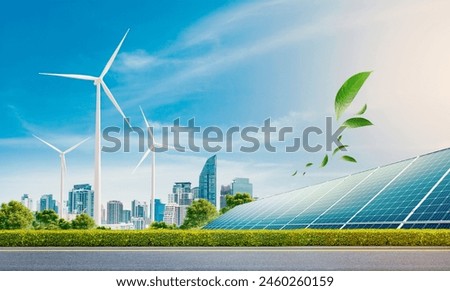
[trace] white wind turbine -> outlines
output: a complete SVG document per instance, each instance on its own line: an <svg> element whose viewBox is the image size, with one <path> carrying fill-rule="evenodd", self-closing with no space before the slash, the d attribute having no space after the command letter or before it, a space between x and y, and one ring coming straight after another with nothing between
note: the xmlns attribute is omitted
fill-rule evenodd
<svg viewBox="0 0 450 291"><path fill-rule="evenodd" d="M130 29L128 29L98 78L90 75L70 74L39 73L39 74L53 76L85 80L93 81L96 88L96 107L95 130L95 155L94 186L94 219L97 225L101 225L101 196L102 192L101 181L101 110L101 88L102 88L113 104L125 120L129 123L119 105L109 89L103 79L107 73L115 59Z"/></svg>
<svg viewBox="0 0 450 291"><path fill-rule="evenodd" d="M64 183L67 170L66 162L65 157L66 154L74 150L79 146L88 140L90 138L87 138L83 140L75 145L64 151L62 151L53 145L49 143L35 135L32 135L36 138L54 150L59 153L60 159L60 165L61 169L60 180L61 178L60 185L60 198L59 217L63 219L63 196L65 185Z"/></svg>
<svg viewBox="0 0 450 291"><path fill-rule="evenodd" d="M155 163L156 155L156 148L163 148L176 150L176 148L172 146L168 145L163 145L155 142L155 140L151 130L150 125L141 107L140 106L140 110L144 119L148 133L152 140L152 143L150 147L148 147L138 164L133 171L133 174L148 156L152 151L152 173L151 178L152 184L150 202L150 224L155 220L155 202L156 180L156 161Z"/></svg>

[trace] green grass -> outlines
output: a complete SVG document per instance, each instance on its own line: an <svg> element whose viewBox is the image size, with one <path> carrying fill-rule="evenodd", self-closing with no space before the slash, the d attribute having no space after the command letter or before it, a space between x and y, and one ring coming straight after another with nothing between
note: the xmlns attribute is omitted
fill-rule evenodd
<svg viewBox="0 0 450 291"><path fill-rule="evenodd" d="M450 230L394 230L389 229L385 230L240 230L236 231L230 230L152 230L130 231L91 230L0 230L0 247L39 247L50 246L61 247L80 246L84 247L109 246L229 246L450 246Z"/></svg>

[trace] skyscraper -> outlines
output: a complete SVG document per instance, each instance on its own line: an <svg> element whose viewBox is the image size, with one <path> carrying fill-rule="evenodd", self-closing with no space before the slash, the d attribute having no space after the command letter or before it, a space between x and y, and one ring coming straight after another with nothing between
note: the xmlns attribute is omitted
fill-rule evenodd
<svg viewBox="0 0 450 291"><path fill-rule="evenodd" d="M133 200L131 203L131 217L138 218L138 217L146 219L147 217L148 210L147 208L147 204L144 202L139 201L137 200Z"/></svg>
<svg viewBox="0 0 450 291"><path fill-rule="evenodd" d="M208 159L205 164L203 168L199 177L199 198L208 200L211 203L217 207L218 205L216 196L217 192L216 188L217 180L217 175L216 171L217 167L217 162L216 155L214 155Z"/></svg>
<svg viewBox="0 0 450 291"><path fill-rule="evenodd" d="M114 200L113 201L109 201L107 204L107 224L118 224L122 221L123 215L123 206L122 202Z"/></svg>
<svg viewBox="0 0 450 291"><path fill-rule="evenodd" d="M29 194L23 194L21 198L21 203L31 211L33 211L33 201Z"/></svg>
<svg viewBox="0 0 450 291"><path fill-rule="evenodd" d="M169 202L166 206L165 208L164 217L163 221L167 224L169 225L176 224L178 227L179 223L179 205L176 203L171 203Z"/></svg>
<svg viewBox="0 0 450 291"><path fill-rule="evenodd" d="M46 194L42 196L41 196L39 204L39 211L48 210L54 210L57 214L58 212L58 207L56 202L53 198L53 195L51 194Z"/></svg>
<svg viewBox="0 0 450 291"><path fill-rule="evenodd" d="M228 195L232 195L232 192L231 185L225 185L227 186L221 185L220 196L220 207L221 209L227 206L226 197Z"/></svg>
<svg viewBox="0 0 450 291"><path fill-rule="evenodd" d="M131 221L134 225L134 229L144 229L146 224L149 220L149 214L148 216L149 210L147 204L143 202L137 200L133 200L131 203Z"/></svg>
<svg viewBox="0 0 450 291"><path fill-rule="evenodd" d="M122 215L122 217L121 222L126 223L130 223L131 221L131 210L123 210Z"/></svg>
<svg viewBox="0 0 450 291"><path fill-rule="evenodd" d="M75 215L83 213L86 213L93 218L94 216L94 192L92 189L91 185L87 184L77 184L79 185L74 185L73 189L69 193L69 199L67 203L68 209L68 213Z"/></svg>
<svg viewBox="0 0 450 291"><path fill-rule="evenodd" d="M166 204L162 203L160 199L155 199L155 221L159 222L164 220L164 216L165 208Z"/></svg>
<svg viewBox="0 0 450 291"><path fill-rule="evenodd" d="M232 195L235 195L237 193L242 193L240 194L247 193L252 197L253 197L253 185L250 183L248 178L235 178L232 183L231 187L232 193Z"/></svg>
<svg viewBox="0 0 450 291"><path fill-rule="evenodd" d="M176 182L173 187L173 192L171 193L175 196L174 197L172 202L177 203L180 205L188 205L188 206L192 203L193 199L193 195L191 191L191 182Z"/></svg>
<svg viewBox="0 0 450 291"><path fill-rule="evenodd" d="M199 187L194 187L191 189L193 196L193 198L194 200L199 198Z"/></svg>

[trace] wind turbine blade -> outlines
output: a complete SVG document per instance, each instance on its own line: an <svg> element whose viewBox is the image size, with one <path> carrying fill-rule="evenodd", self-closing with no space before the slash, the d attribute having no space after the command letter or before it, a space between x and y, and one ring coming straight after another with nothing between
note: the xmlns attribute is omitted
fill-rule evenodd
<svg viewBox="0 0 450 291"><path fill-rule="evenodd" d="M85 142L91 138L87 138L83 140L70 148L65 151L64 150L64 154L66 154L72 151Z"/></svg>
<svg viewBox="0 0 450 291"><path fill-rule="evenodd" d="M139 106L141 112L147 128L151 127L150 126L146 117L141 106Z"/></svg>
<svg viewBox="0 0 450 291"><path fill-rule="evenodd" d="M45 144L53 149L59 153L61 153L63 152L51 144L42 139L35 135L32 135L36 138Z"/></svg>
<svg viewBox="0 0 450 291"><path fill-rule="evenodd" d="M147 119L141 106L139 106L144 120L146 125L147 130L152 139L152 142L155 147L155 141L152 131L150 129L150 125Z"/></svg>
<svg viewBox="0 0 450 291"><path fill-rule="evenodd" d="M101 84L106 94L109 98L110 100L116 108L119 113L121 114L124 119L128 124L131 128L131 125L129 121L126 117L116 100L107 86L103 81L102 79Z"/></svg>
<svg viewBox="0 0 450 291"><path fill-rule="evenodd" d="M151 151L150 149L147 149L143 156L135 168L132 173L134 174L135 172L146 158L147 158Z"/></svg>
<svg viewBox="0 0 450 291"><path fill-rule="evenodd" d="M99 78L87 75L73 74L63 74L45 73L38 73L41 75L53 76L60 77L76 79L87 80L94 81Z"/></svg>
<svg viewBox="0 0 450 291"><path fill-rule="evenodd" d="M99 78L102 79L107 73L115 59L126 37L129 31L129 29L128 29L125 34L124 36L115 50L113 54L110 58L103 70Z"/></svg>

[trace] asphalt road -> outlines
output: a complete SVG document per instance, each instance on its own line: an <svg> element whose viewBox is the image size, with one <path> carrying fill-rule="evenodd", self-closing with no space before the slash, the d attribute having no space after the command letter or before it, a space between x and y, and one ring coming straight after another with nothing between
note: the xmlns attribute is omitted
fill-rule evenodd
<svg viewBox="0 0 450 291"><path fill-rule="evenodd" d="M0 271L13 270L40 270L44 271L55 270L63 270L86 271L90 270L125 271L164 271L168 270L189 271L211 271L215 270L226 271L238 271L242 270L253 271L287 271L330 270L334 271L345 270L441 270L450 271L450 248L387 248L383 247L371 248L334 247L246 248L219 248L214 248L0 248Z"/></svg>

